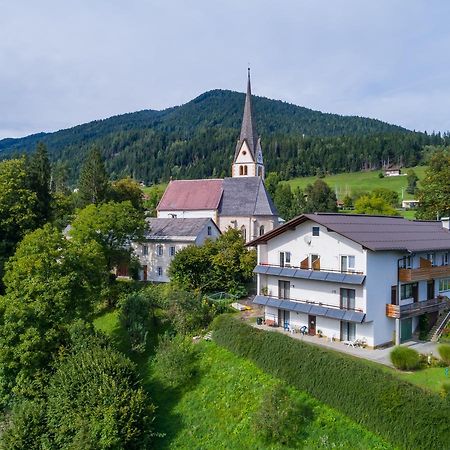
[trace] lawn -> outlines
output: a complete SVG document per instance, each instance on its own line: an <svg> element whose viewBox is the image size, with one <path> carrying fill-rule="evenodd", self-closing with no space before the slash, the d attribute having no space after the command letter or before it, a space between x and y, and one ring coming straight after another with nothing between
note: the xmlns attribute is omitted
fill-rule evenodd
<svg viewBox="0 0 450 450"><path fill-rule="evenodd" d="M323 177L323 180L331 186L336 192L339 199L344 198L346 194L353 195L359 192L367 192L377 188L385 188L398 192L400 198L402 198L402 187L403 191L404 199L410 199L414 197L406 192L407 181L406 176L387 177L379 178L380 171L345 173ZM302 177L293 179L288 181L292 188L299 186L303 189L309 184L313 183L318 177ZM418 166L413 168L420 180L424 178L426 166ZM402 169L402 173L406 173L407 169Z"/></svg>
<svg viewBox="0 0 450 450"><path fill-rule="evenodd" d="M417 385L423 388L435 391L440 393L442 384L445 380L450 382L450 374L446 376L445 368L428 368L426 369L419 370L412 372L400 372L396 371L397 376L407 381Z"/></svg>
<svg viewBox="0 0 450 450"><path fill-rule="evenodd" d="M146 388L158 408L155 429L166 434L155 442L155 447L162 449L212 449L225 448L230 449L285 448L277 444L269 447L263 443L252 427L253 416L258 408L265 392L277 383L277 379L263 372L252 363L235 355L211 342L198 343L199 357L197 373L192 383L182 391L165 388L153 374L151 368L152 348L156 339L154 335L147 353L139 357L130 355L138 366ZM290 388L290 396L301 399L312 406L314 410L314 419L306 425L298 441L298 446L319 449L324 448L385 449L393 448L380 438L334 410L318 402L306 394ZM97 328L112 336L116 346L128 354L128 338L121 328L117 312L109 311L96 318L95 324Z"/></svg>

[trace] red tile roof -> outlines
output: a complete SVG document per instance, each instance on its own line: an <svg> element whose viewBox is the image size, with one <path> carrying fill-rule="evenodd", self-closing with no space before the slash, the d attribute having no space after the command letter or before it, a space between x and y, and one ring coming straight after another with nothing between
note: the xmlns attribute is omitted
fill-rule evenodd
<svg viewBox="0 0 450 450"><path fill-rule="evenodd" d="M185 210L211 210L218 209L223 190L223 180L219 179L205 179L203 180L176 180L170 182L157 208L158 211L176 210L180 211Z"/></svg>

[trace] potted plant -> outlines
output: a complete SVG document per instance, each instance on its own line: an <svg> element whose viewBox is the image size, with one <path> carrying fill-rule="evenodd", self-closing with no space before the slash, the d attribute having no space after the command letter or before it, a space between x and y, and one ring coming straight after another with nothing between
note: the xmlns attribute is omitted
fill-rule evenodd
<svg viewBox="0 0 450 450"><path fill-rule="evenodd" d="M322 330L319 329L317 332L317 336L320 338L324 337L323 336L323 334Z"/></svg>

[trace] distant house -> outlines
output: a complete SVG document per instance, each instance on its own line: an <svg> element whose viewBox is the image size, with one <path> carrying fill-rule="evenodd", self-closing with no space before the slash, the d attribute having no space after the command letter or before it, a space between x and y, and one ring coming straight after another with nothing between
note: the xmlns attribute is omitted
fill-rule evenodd
<svg viewBox="0 0 450 450"><path fill-rule="evenodd" d="M437 318L438 312L449 306L444 297L450 296L450 235L448 218L441 221L411 221L398 217L321 213L302 215L247 244L257 247L257 294L253 303L263 306L266 324L304 331L312 335L317 334L333 339L345 341L365 340L370 348L409 340L418 328L420 316L426 316L431 325Z"/></svg>
<svg viewBox="0 0 450 450"><path fill-rule="evenodd" d="M141 267L139 278L142 281L165 282L170 281L167 272L170 264L173 258L178 251L190 245L202 245L207 239L211 239L215 240L221 234L219 229L211 218L148 218L149 231L145 234L145 239L141 242L133 244L134 254L138 257Z"/></svg>
<svg viewBox="0 0 450 450"><path fill-rule="evenodd" d="M414 200L410 199L412 200L403 200L402 203L402 208L407 209L415 209L419 206L419 202L418 200Z"/></svg>
<svg viewBox="0 0 450 450"><path fill-rule="evenodd" d="M398 166L390 166L384 169L384 174L386 177L395 176L400 176L401 174L401 168Z"/></svg>

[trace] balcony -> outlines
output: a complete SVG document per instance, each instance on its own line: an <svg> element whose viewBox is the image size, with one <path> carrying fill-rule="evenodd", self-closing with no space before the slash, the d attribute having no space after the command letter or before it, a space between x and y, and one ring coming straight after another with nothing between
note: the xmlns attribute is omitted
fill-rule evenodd
<svg viewBox="0 0 450 450"><path fill-rule="evenodd" d="M415 302L410 304L399 306L401 305L386 304L386 316L391 318L402 319L411 317L421 315L425 313L438 311L446 306L447 302L446 297L437 297L432 299L424 301Z"/></svg>
<svg viewBox="0 0 450 450"><path fill-rule="evenodd" d="M299 266L286 265L282 266L265 263L261 263L255 267L254 272L255 273L263 275L270 275L291 278L339 283L357 285L362 285L365 279L365 275L361 272L351 271L344 271L333 269L324 268L317 264L311 268L304 265Z"/></svg>
<svg viewBox="0 0 450 450"><path fill-rule="evenodd" d="M419 268L403 268L399 269L399 281L404 282L413 282L425 280L430 280L438 278L450 277L450 265L436 266L432 265L431 261L421 258L420 259L420 264Z"/></svg>
<svg viewBox="0 0 450 450"><path fill-rule="evenodd" d="M277 308L300 313L325 317L357 323L362 323L365 319L366 315L362 309L352 309L342 308L338 305L332 305L320 302L307 300L302 300L287 298L278 298L263 294L261 295L256 295L253 301L253 303L263 306Z"/></svg>

